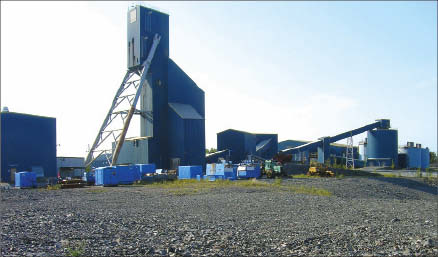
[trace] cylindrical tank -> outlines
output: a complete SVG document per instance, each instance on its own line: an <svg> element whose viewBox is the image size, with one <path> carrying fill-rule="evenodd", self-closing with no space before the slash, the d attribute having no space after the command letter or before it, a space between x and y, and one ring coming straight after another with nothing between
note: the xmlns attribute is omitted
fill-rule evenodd
<svg viewBox="0 0 438 257"><path fill-rule="evenodd" d="M406 154L407 156L407 162L406 167L409 169L414 169L421 168L421 158L422 154L421 153L421 149L414 147L405 147L400 149L400 152Z"/></svg>
<svg viewBox="0 0 438 257"><path fill-rule="evenodd" d="M365 153L366 149L366 145L368 145L364 142L359 142L359 148L358 146L359 156L359 160L365 160L366 156L365 158L366 154Z"/></svg>
<svg viewBox="0 0 438 257"><path fill-rule="evenodd" d="M367 132L367 137L368 139L366 153L368 158L384 159L389 158L390 160L385 164L390 167L393 163L397 168L398 164L398 131L393 129L378 129L376 130L372 130Z"/></svg>
<svg viewBox="0 0 438 257"><path fill-rule="evenodd" d="M429 149L427 148L422 148L421 151L421 168L424 169L429 168L430 157L429 153Z"/></svg>

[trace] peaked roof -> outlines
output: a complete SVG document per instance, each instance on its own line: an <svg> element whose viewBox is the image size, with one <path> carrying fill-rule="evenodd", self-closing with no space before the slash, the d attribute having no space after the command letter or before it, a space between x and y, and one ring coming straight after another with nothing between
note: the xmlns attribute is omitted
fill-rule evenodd
<svg viewBox="0 0 438 257"><path fill-rule="evenodd" d="M203 119L203 118L192 106L187 104L173 103L168 103L171 108L175 111L175 113L183 119Z"/></svg>

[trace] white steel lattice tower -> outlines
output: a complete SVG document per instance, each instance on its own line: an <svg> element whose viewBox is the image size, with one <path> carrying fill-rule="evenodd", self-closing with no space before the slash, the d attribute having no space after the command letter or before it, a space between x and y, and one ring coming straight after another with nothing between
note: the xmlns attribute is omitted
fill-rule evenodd
<svg viewBox="0 0 438 257"><path fill-rule="evenodd" d="M347 143L346 160L346 168L349 169L354 169L354 158L353 143L353 139L351 134L350 137L347 138Z"/></svg>

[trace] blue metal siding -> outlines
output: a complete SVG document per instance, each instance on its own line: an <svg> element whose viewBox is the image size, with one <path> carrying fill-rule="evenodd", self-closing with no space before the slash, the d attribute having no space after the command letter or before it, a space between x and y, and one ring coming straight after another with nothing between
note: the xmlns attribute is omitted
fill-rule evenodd
<svg viewBox="0 0 438 257"><path fill-rule="evenodd" d="M169 16L160 12L140 6L136 6L138 23L129 24L129 13L128 16L128 39L134 37L134 41L139 37L137 45L141 45L141 50L136 54L141 56L141 61L137 64L141 64L147 55L152 45L153 37L157 33L162 37L153 58L147 79L152 91L152 120L141 117L141 123L146 124L141 132L141 136L148 136L149 132L153 136L147 140L147 159L149 163L155 163L158 168L167 168L169 163L168 160L168 137L167 133L168 121L167 115L168 109L168 68L169 46ZM152 128L152 132L146 130L146 128ZM142 99L147 98L142 96Z"/></svg>
<svg viewBox="0 0 438 257"><path fill-rule="evenodd" d="M430 157L429 150L428 148L424 148L422 149L421 150L421 168L424 169L429 168L430 162Z"/></svg>
<svg viewBox="0 0 438 257"><path fill-rule="evenodd" d="M184 124L183 119L180 118L171 107L168 109L169 125L169 133L168 131L169 139L169 158L180 158L180 164L182 164L181 161L183 159L184 147Z"/></svg>
<svg viewBox="0 0 438 257"><path fill-rule="evenodd" d="M15 167L18 172L28 170L32 170L32 167L39 166L44 170L44 177L56 177L56 119L52 118L16 113L7 113L1 112L1 155L1 180L4 182L11 182L10 168Z"/></svg>
<svg viewBox="0 0 438 257"><path fill-rule="evenodd" d="M394 165L398 167L398 131L389 129L379 129L375 130L368 131L367 136L368 140L367 147L367 158L390 158L394 161Z"/></svg>
<svg viewBox="0 0 438 257"><path fill-rule="evenodd" d="M253 134L248 133L244 133L244 154L243 159L246 159L247 155L254 155L256 152L256 136Z"/></svg>
<svg viewBox="0 0 438 257"><path fill-rule="evenodd" d="M192 106L202 117L205 117L205 95L203 90L199 88L195 82L172 60L169 57L168 62L168 78L169 88L168 101L176 103L188 104Z"/></svg>
<svg viewBox="0 0 438 257"><path fill-rule="evenodd" d="M205 120L199 120L185 119L184 122L184 156L183 161L184 159L183 165L199 165L203 167L205 166Z"/></svg>
<svg viewBox="0 0 438 257"><path fill-rule="evenodd" d="M205 162L205 119L183 119L171 108L169 108L169 158L180 158L180 164L184 166L197 165L204 166Z"/></svg>
<svg viewBox="0 0 438 257"><path fill-rule="evenodd" d="M419 148L409 147L411 148L407 148L408 162L407 167L410 168L421 168L421 149Z"/></svg>
<svg viewBox="0 0 438 257"><path fill-rule="evenodd" d="M266 159L272 159L278 152L278 135L276 134L255 134L256 138L256 144L258 144L263 141L266 140L270 139L270 142L260 151L256 154L259 156Z"/></svg>
<svg viewBox="0 0 438 257"><path fill-rule="evenodd" d="M127 59L128 68L130 68L142 64L147 57L147 55L152 45L154 36L157 32L161 37L160 43L156 50L156 54L160 55L169 56L169 16L165 14L152 9L141 6L135 6L136 16L136 20L132 24L130 21L130 14L134 9L128 11L127 24ZM132 49L132 42L134 42L134 47ZM134 48L134 51L131 50Z"/></svg>
<svg viewBox="0 0 438 257"><path fill-rule="evenodd" d="M245 154L245 139L244 132L237 131L233 130L225 130L225 131L218 133L217 134L217 150L219 151L227 149L231 150L230 151L230 160L234 163L238 163L246 157Z"/></svg>
<svg viewBox="0 0 438 257"><path fill-rule="evenodd" d="M130 24L130 9L128 13L128 36L127 40L128 58L128 68L134 67L143 63L152 44L154 35L158 33L161 39L154 56L147 79L150 87L142 91L141 104L144 108L151 108L146 106L147 101L152 101L152 111L152 119L141 118L141 136L151 136L147 140L147 159L149 163L155 163L158 168L169 168L171 158L181 158L181 164L195 164L203 165L205 161L205 112L204 93L176 63L169 59L169 15L141 6L135 6L136 21ZM169 110L169 102L179 104L186 104L191 106L202 116L201 120L194 121L187 119L182 119L173 111ZM135 51L132 51L132 41L134 41ZM134 60L131 55L137 56ZM196 133L189 131L193 129Z"/></svg>

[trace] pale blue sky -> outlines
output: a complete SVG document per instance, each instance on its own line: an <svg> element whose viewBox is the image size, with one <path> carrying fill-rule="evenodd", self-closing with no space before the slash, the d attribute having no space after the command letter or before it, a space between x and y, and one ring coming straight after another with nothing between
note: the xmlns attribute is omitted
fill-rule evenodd
<svg viewBox="0 0 438 257"><path fill-rule="evenodd" d="M216 147L216 133L230 127L252 132L279 133L279 140L292 139L311 140L361 126L380 118L390 118L393 127L399 129L399 145L410 141L419 142L436 152L437 146L437 2L320 2L146 2L151 6L160 8L170 14L170 55L206 93L206 135L207 147ZM126 14L129 3L119 2L46 3L41 4L2 2L2 91L1 102L12 110L58 117L58 151L64 155L85 155L86 145L92 142L126 70ZM31 88L26 80L16 82L18 62L17 55L22 59L37 60L32 82L38 89ZM58 60L53 77L63 83L45 81L54 60ZM38 105L34 97L22 98L23 88L33 96L38 95ZM33 32L35 42L30 45L25 43ZM16 13L24 11L23 19L18 19ZM355 136L355 144L366 135ZM139 134L136 128L130 130L130 134Z"/></svg>

